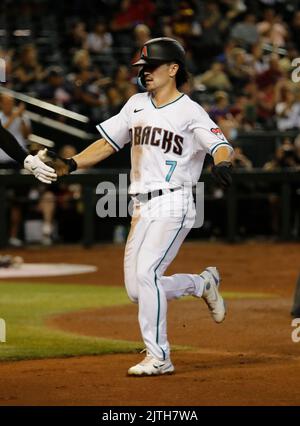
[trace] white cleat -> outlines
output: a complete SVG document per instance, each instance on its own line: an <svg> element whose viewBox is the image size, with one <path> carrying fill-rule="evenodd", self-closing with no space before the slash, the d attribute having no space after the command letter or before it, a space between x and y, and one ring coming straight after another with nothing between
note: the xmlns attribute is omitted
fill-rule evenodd
<svg viewBox="0 0 300 426"><path fill-rule="evenodd" d="M219 291L219 287L221 279L218 271L216 267L207 267L200 275L205 281L204 285L204 289L202 297L207 305L215 322L220 323L225 319L226 313L225 303Z"/></svg>
<svg viewBox="0 0 300 426"><path fill-rule="evenodd" d="M155 375L172 374L175 370L173 365L170 359L162 361L157 359L147 352L147 354L144 360L132 367L128 371L128 375L133 376L148 376Z"/></svg>

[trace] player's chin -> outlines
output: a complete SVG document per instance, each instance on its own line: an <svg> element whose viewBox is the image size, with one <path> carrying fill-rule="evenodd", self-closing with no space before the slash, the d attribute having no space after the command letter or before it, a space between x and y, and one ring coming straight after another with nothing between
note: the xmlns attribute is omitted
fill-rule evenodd
<svg viewBox="0 0 300 426"><path fill-rule="evenodd" d="M146 88L148 91L153 91L155 88L154 82L152 81L147 81L145 82Z"/></svg>

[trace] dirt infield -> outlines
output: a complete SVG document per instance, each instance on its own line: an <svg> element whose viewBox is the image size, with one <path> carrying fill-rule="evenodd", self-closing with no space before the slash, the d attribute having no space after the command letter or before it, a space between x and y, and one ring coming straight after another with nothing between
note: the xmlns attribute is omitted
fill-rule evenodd
<svg viewBox="0 0 300 426"><path fill-rule="evenodd" d="M239 245L186 243L168 272L198 272L207 266L217 264L223 276L222 289L227 292L269 293L265 298L258 296L228 299L228 317L221 326L213 323L202 300L191 300L175 301L169 304L169 339L172 345L183 345L188 347L184 350L174 351L172 357L177 373L168 377L138 378L125 377L129 366L141 359L140 354L116 355L16 362L12 363L4 362L0 364L0 405L231 405L277 405L300 405L300 343L293 343L291 339L292 328L289 313L300 262L300 244L247 244ZM81 284L110 285L123 285L122 264L123 246L101 246L86 251L76 247L47 249L43 251L31 250L25 252L17 251L29 262L41 261L96 264L99 268L98 273L75 276L44 279L34 278L31 282L65 282ZM132 305L63 314L49 319L48 326L81 334L136 341L140 340L136 319L137 307Z"/></svg>

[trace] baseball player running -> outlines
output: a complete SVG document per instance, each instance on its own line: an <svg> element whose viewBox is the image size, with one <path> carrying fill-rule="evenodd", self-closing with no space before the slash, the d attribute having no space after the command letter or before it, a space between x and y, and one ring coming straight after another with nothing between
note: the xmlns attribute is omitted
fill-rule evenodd
<svg viewBox="0 0 300 426"><path fill-rule="evenodd" d="M216 267L208 267L200 274L177 274L170 276L164 276L164 272L175 257L195 220L195 210L191 187L198 182L206 154L210 154L214 158L213 174L224 188L231 183L231 157L232 149L220 130L201 107L178 89L187 79L184 48L176 41L170 38L157 38L149 41L143 46L140 59L132 66L140 66L139 79L146 92L133 95L118 114L96 126L102 137L72 159L54 159L52 163L59 175L67 174L79 168L88 168L101 161L131 142L131 183L129 191L133 201L134 212L125 251L124 268L126 290L131 301L138 304L138 318L142 337L146 347L146 357L139 363L129 368L128 374L134 376L145 376L169 374L174 372L167 335L167 301L187 295L203 298L209 308L215 322L220 323L225 319L225 304L219 292L220 276Z"/></svg>
<svg viewBox="0 0 300 426"><path fill-rule="evenodd" d="M39 180L44 183L50 184L55 181L56 181L57 177L55 170L43 163L38 155L33 156L23 149L21 146L11 133L1 126L1 121L0 123L0 148L8 155L16 161L32 174Z"/></svg>

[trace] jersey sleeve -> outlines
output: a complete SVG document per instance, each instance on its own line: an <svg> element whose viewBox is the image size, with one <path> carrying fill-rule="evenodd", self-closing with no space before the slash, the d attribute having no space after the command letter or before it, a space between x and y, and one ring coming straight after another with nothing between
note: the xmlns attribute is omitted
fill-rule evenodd
<svg viewBox="0 0 300 426"><path fill-rule="evenodd" d="M115 150L118 151L123 148L126 144L130 142L129 125L129 114L128 101L117 115L114 116L101 123L96 126L97 129L105 140L112 145Z"/></svg>
<svg viewBox="0 0 300 426"><path fill-rule="evenodd" d="M199 110L199 113L194 115L191 119L189 127L189 130L193 132L194 135L195 151L204 150L208 154L213 155L220 147L225 146L232 150L233 150L232 146L227 140L221 130L205 111Z"/></svg>
<svg viewBox="0 0 300 426"><path fill-rule="evenodd" d="M21 147L21 146L15 138L9 131L2 127L1 121L0 123L0 148L8 155L13 159L23 165L25 159L28 155L29 153Z"/></svg>

